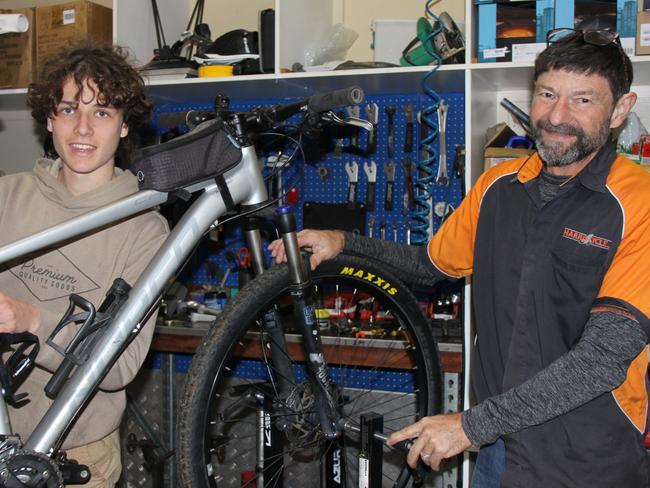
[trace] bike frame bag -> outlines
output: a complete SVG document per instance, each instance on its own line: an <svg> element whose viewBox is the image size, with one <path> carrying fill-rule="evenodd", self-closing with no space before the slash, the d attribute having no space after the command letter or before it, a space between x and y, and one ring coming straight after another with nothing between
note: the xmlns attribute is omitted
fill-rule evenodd
<svg viewBox="0 0 650 488"><path fill-rule="evenodd" d="M131 165L132 171L138 179L138 185L141 190L149 189L158 191L167 192L178 190L190 184L214 178L231 169L241 161L242 153L231 141L222 127L222 123L217 120L209 120L200 124L193 130L183 135L162 144L143 148L135 152Z"/></svg>

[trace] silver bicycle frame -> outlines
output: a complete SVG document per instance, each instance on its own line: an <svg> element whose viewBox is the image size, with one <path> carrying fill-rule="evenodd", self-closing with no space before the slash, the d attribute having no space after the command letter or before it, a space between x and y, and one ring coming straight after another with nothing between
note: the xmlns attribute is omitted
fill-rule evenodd
<svg viewBox="0 0 650 488"><path fill-rule="evenodd" d="M127 342L140 330L143 318L161 296L164 286L184 262L197 243L209 229L227 210L223 197L214 181L186 186L188 192L204 191L175 227L131 289L129 297L92 351L87 362L76 368L25 444L26 449L51 455L58 446L70 426ZM127 217L165 202L169 194L150 190L140 192L7 245L0 248L0 264ZM224 176L234 204L254 205L265 202L268 197L259 163L253 147L244 147L242 161ZM4 399L0 394L0 434L11 434L11 428Z"/></svg>

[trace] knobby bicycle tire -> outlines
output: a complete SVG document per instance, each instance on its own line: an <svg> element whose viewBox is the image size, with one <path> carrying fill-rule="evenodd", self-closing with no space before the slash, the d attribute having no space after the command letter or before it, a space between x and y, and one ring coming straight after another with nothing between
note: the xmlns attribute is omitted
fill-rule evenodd
<svg viewBox="0 0 650 488"><path fill-rule="evenodd" d="M289 298L289 274L287 266L275 266L245 286L226 308L208 332L192 361L180 399L176 454L181 485L187 488L246 486L323 486L323 456L333 445L320 435L311 407L309 379L302 379L300 362L301 347L299 334L291 329L291 304ZM321 264L313 273L318 322L322 329L325 357L331 374L341 392L343 416L358 424L361 413L373 412L383 415L384 431L389 434L423 417L441 411L441 374L438 352L430 327L415 298L405 285L368 259L343 255ZM265 411L272 423L288 412L274 413L275 372L268 360L268 346L259 318L273 305L280 309L296 375L296 390L300 389L301 407L291 412L294 428L282 430L284 452L265 464L274 468L256 469L258 443L260 439L259 414ZM343 448L343 471L337 479L344 486L357 486L359 435L346 432L337 445ZM406 467L401 454L384 447L383 475L388 487ZM262 393L271 398L263 409L254 397Z"/></svg>

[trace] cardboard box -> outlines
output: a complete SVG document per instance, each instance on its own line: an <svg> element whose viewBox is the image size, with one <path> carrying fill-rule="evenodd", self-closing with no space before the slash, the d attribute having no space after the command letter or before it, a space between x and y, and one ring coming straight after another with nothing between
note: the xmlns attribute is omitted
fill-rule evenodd
<svg viewBox="0 0 650 488"><path fill-rule="evenodd" d="M376 62L385 62L394 64L399 66L403 49L417 36L417 19L409 20L376 19L372 21L373 41L373 60Z"/></svg>
<svg viewBox="0 0 650 488"><path fill-rule="evenodd" d="M484 172L504 161L530 155L534 153L534 149L509 147L506 147L511 138L517 135L506 123L502 122L490 128L486 131L486 142L484 148Z"/></svg>
<svg viewBox="0 0 650 488"><path fill-rule="evenodd" d="M89 41L108 44L112 44L112 9L84 0L78 1L55 5L41 6L36 7L36 64L38 70L45 59L66 47L85 41Z"/></svg>
<svg viewBox="0 0 650 488"><path fill-rule="evenodd" d="M15 88L25 88L32 82L34 70L35 56L34 13L34 8L28 9L0 10L0 13L17 13L25 15L29 22L29 28L27 32L6 34L0 36L0 89Z"/></svg>
<svg viewBox="0 0 650 488"><path fill-rule="evenodd" d="M533 1L481 4L477 4L478 16L478 62L514 61L519 62L528 62L533 61L538 53L546 47L545 40L546 32L554 27L554 0L539 0Z"/></svg>
<svg viewBox="0 0 650 488"><path fill-rule="evenodd" d="M638 12L637 21L636 51L636 55L650 55L650 11Z"/></svg>
<svg viewBox="0 0 650 488"><path fill-rule="evenodd" d="M534 150L523 148L509 148L489 147L484 149L484 171L486 171L500 163L509 160L516 159L522 157L528 156L534 153Z"/></svg>

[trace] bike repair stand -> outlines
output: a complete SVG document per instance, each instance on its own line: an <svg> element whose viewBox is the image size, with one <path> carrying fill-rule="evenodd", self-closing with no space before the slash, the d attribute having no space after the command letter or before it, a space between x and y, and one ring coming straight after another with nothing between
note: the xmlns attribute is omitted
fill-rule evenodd
<svg viewBox="0 0 650 488"><path fill-rule="evenodd" d="M375 433L382 433L383 429L383 416L372 412L361 415L360 433L361 437L361 449L359 455L359 488L382 488L382 483L383 445L384 441L376 437Z"/></svg>
<svg viewBox="0 0 650 488"><path fill-rule="evenodd" d="M361 415L361 425L356 425L349 420L341 420L339 425L342 430L360 434L361 440L361 447L359 455L359 488L382 488L383 445L387 442L389 436L383 433L383 417L373 412L368 413ZM405 488L412 479L412 487L422 487L426 477L426 467L419 459L415 469L406 468L402 470L392 488ZM398 442L391 448L401 453L405 459L413 443L412 439Z"/></svg>

